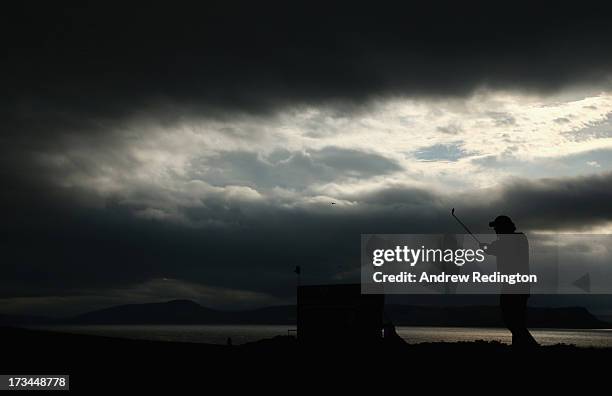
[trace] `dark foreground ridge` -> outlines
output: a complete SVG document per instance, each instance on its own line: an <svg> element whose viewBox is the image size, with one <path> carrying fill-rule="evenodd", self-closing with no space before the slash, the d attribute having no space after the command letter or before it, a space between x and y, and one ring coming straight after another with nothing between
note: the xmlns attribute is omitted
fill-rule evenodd
<svg viewBox="0 0 612 396"><path fill-rule="evenodd" d="M411 373L431 374L446 366L453 372L468 370L468 362L479 361L479 365L469 368L472 373L504 366L511 366L518 362L536 367L544 363L547 367L569 363L582 365L612 357L612 349L582 348L566 345L546 346L533 351L519 352L504 344L484 341L451 343L393 344L372 346L354 345L342 348L326 345L324 350L312 347L302 348L294 337L282 336L238 346L132 340L98 336L66 334L48 331L4 327L0 329L0 346L3 356L0 373L13 373L70 374L72 390L91 389L92 384L96 384L96 389L178 387L174 381L191 384L206 379L207 384L211 381L248 381L278 381L279 376L308 374L317 378L326 376L342 382L343 386L359 387L357 379L350 377L361 371L375 378L381 368L387 373L395 371L404 372L409 365Z"/></svg>

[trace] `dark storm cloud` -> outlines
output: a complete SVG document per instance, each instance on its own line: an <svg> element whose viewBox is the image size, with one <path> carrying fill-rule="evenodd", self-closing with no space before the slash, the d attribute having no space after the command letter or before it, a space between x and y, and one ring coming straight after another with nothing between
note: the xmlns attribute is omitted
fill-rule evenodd
<svg viewBox="0 0 612 396"><path fill-rule="evenodd" d="M156 117L172 118L185 111L219 116L229 111L267 112L286 105L321 102L356 103L387 95L465 95L484 83L491 87L547 91L578 83L601 83L612 69L612 36L606 13L596 7L569 5L480 3L389 6L367 4L261 3L205 2L197 8L176 5L112 6L106 2L86 3L64 8L54 3L31 5L5 11L2 26L4 57L2 69L2 115L5 132L45 134L63 130L103 130L105 125L138 112L157 108Z"/></svg>
<svg viewBox="0 0 612 396"><path fill-rule="evenodd" d="M521 230L547 229L551 230L576 229L612 221L609 203L612 198L612 173L600 176L532 181L516 180L500 188L452 196L418 188L388 187L370 193L341 197L351 201L352 205L321 205L313 207L279 207L261 201L234 203L227 201L212 202L197 208L183 208L183 214L192 219L222 217L231 227L194 228L165 222L139 219L130 215L131 208L110 202L98 209L78 209L62 206L70 197L58 196L57 202L48 201L43 205L31 197L31 201L13 205L3 227L3 258L2 297L105 295L106 291L140 286L154 279L169 279L212 288L241 290L281 299L291 296L293 291L292 270L296 264L303 267L305 280L316 282L343 279L356 280L359 260L359 238L361 233L462 233L448 213L453 206L476 232L488 232L487 222L502 212L512 217Z"/></svg>
<svg viewBox="0 0 612 396"><path fill-rule="evenodd" d="M3 57L0 76L0 151L2 276L0 280L0 297L105 295L111 289L126 288L164 278L215 288L249 291L282 298L293 294L293 266L302 264L305 281L329 280L350 272L358 263L360 233L460 232L448 214L450 206L458 207L476 229L483 230L490 218L504 211L525 229L579 227L610 221L610 176L512 183L481 194L449 196L417 188L389 187L365 194L352 193L337 197L351 204L287 207L264 201L240 202L214 197L202 198L202 205L176 209L190 222L212 221L225 227L200 228L135 217L133 213L150 209L143 203L125 203L121 195L104 198L89 190L55 187L65 174L32 162L32 154L70 152L62 169L97 176L99 162L129 171L131 158L121 151L124 141L111 133L127 119L154 119L157 125L174 125L189 117L237 117L240 111L264 117L288 105L330 104L347 110L383 96L466 96L480 86L547 92L575 84L598 84L612 71L612 35L607 13L594 7L516 5L406 5L402 10L381 5L298 5L294 2L266 5L205 2L197 9L173 5L141 7L125 4L115 8L104 2L62 8L50 2L3 11L0 28ZM306 177L321 183L340 177L370 177L399 171L399 164L380 155L335 148L303 152L276 152L264 159L238 150L216 160L238 182L293 186L292 178ZM225 129L226 134L246 139L256 134L256 128ZM507 114L490 114L494 123L510 126L516 121ZM608 130L595 129L588 134L608 137ZM461 130L450 126L441 132L455 134ZM310 130L311 136L325 136L325 131ZM90 161L104 155L105 161Z"/></svg>
<svg viewBox="0 0 612 396"><path fill-rule="evenodd" d="M612 199L612 173L606 173L601 175L577 177L573 178L546 179L538 181L518 181L505 186L500 199L491 203L490 208L498 208L504 212L505 208L523 221L524 227L532 229L564 229L575 229L600 224L604 224L612 220L612 209L609 204Z"/></svg>
<svg viewBox="0 0 612 396"><path fill-rule="evenodd" d="M494 188L472 191L454 196L411 188L397 187L383 189L364 197L362 201L381 209L390 208L394 211L405 211L401 217L406 220L401 226L411 233L420 232L419 227L443 232L448 231L448 213L450 207L455 207L468 219L474 230L484 233L489 232L488 222L500 214L510 215L523 230L566 230L587 229L592 226L605 224L612 221L612 209L609 204L612 199L612 172L599 175L531 180L515 178ZM421 225L420 220L426 221L427 225ZM385 224L386 220L381 220L381 224ZM409 219L420 219L413 222Z"/></svg>

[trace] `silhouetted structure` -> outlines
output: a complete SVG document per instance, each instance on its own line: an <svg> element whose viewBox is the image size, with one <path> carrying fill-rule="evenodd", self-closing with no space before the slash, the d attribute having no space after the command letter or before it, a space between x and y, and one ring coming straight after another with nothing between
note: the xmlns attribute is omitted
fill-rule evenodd
<svg viewBox="0 0 612 396"><path fill-rule="evenodd" d="M348 284L346 285L333 285L299 286L298 291L298 339L300 344L306 344L318 346L331 344L338 346L353 343L360 345L379 342L382 338L383 322L384 295L361 295L361 286L357 284Z"/></svg>

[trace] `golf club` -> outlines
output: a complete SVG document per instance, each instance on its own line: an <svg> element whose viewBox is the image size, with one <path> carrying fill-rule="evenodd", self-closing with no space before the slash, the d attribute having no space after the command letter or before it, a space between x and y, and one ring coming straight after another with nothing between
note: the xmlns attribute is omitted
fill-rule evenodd
<svg viewBox="0 0 612 396"><path fill-rule="evenodd" d="M469 229L455 214L455 208L452 208L451 213L451 214L459 223L472 237L480 246L481 243Z"/></svg>

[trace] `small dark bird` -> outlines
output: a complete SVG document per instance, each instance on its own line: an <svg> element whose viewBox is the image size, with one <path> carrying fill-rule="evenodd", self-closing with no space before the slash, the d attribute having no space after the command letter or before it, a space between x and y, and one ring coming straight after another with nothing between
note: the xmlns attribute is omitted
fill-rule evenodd
<svg viewBox="0 0 612 396"><path fill-rule="evenodd" d="M331 205L335 205L337 203L333 202L332 201Z"/></svg>

